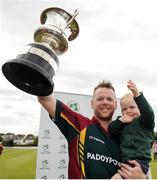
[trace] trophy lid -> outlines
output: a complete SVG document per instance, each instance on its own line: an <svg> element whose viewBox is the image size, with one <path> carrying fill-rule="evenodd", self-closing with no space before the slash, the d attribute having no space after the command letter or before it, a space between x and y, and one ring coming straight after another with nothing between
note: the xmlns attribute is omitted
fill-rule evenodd
<svg viewBox="0 0 157 180"><path fill-rule="evenodd" d="M58 26L60 26L61 30L63 31L67 28L71 31L69 36L68 39L70 41L74 40L78 35L79 33L79 28L78 24L74 18L72 21L72 22L69 21L73 18L73 16L69 14L69 13L64 10L60 8L54 7L50 7L52 8L48 8L44 10L41 14L40 19L41 24L46 24L48 23L53 24L54 18L56 18L55 20L55 23L58 23L57 27ZM70 22L70 24L66 27L69 22ZM56 22L56 20L57 18L58 22ZM51 21L51 22L48 21L52 20Z"/></svg>

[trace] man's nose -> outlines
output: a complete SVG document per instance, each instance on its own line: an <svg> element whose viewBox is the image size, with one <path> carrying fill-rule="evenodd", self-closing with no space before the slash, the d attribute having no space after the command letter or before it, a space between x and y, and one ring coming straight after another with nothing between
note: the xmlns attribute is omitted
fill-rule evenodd
<svg viewBox="0 0 157 180"><path fill-rule="evenodd" d="M103 100L104 105L105 104L109 103L108 102L108 101L105 97Z"/></svg>

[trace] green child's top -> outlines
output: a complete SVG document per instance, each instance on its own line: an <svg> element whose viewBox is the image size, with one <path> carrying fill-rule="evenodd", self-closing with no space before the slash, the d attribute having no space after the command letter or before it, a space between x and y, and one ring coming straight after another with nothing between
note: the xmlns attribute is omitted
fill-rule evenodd
<svg viewBox="0 0 157 180"><path fill-rule="evenodd" d="M119 136L120 138L120 145L122 160L122 162L125 162L129 160L137 159L143 161L145 165L145 163L149 163L151 159L151 151L152 143L154 139L153 132L155 124L154 119L154 113L150 105L142 93L137 97L135 98L134 99L140 111L140 116L136 118L130 123L122 123L119 119L119 117L109 125L109 132L113 135L117 137Z"/></svg>

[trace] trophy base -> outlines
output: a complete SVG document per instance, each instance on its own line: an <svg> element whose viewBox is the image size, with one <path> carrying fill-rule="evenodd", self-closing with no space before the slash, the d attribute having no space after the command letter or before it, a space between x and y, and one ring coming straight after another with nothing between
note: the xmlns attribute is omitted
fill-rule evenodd
<svg viewBox="0 0 157 180"><path fill-rule="evenodd" d="M45 96L49 95L53 92L54 84L52 80L53 75L55 74L54 70L50 65L49 63L44 60L41 60L39 56L32 54L27 59L27 55L23 54L17 57L19 57L20 58L7 61L2 67L2 71L5 77L16 87L30 94L40 96ZM35 62L37 61L38 63Z"/></svg>

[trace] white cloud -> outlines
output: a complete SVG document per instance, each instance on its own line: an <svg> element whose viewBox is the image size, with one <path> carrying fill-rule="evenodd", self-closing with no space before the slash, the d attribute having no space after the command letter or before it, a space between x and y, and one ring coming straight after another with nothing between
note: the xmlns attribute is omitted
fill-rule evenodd
<svg viewBox="0 0 157 180"><path fill-rule="evenodd" d="M139 86L151 103L157 116L157 99L155 95L157 87L157 79L156 62L157 56L156 52L157 42L157 24L156 19L157 15L156 6L157 2L154 0L150 1L146 0L134 0L130 1L122 0L117 1L115 0L91 0L87 1L81 0L62 0L58 1L44 0L39 1L35 0L22 1L14 0L1 0L1 43L0 66L9 59L14 59L26 44L33 42L33 33L40 25L40 15L43 10L52 6L60 7L72 14L76 8L80 11L76 19L80 27L80 32L78 37L73 41L69 43L69 48L66 53L58 57L60 61L60 66L54 79L55 85L55 91L62 91L83 94L92 94L93 88L97 83L103 79L111 80L115 86L118 98L127 91L126 82L129 79L133 79ZM27 94L18 89L8 82L0 71L1 86L0 91L0 132L5 131L13 131L38 132L40 117L40 107L35 97Z"/></svg>

